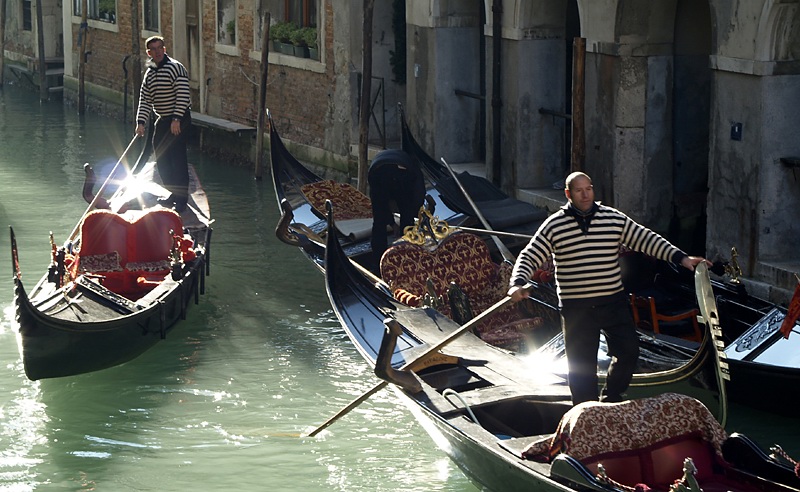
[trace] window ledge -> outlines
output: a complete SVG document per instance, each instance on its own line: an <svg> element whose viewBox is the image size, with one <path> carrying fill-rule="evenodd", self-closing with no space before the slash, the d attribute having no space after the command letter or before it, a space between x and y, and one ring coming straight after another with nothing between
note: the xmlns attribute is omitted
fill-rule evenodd
<svg viewBox="0 0 800 492"><path fill-rule="evenodd" d="M215 51L222 54L233 56L240 56L240 51L238 47L234 45L215 44Z"/></svg>
<svg viewBox="0 0 800 492"><path fill-rule="evenodd" d="M274 65L278 65L310 71L316 73L325 73L325 64L320 61L308 58L302 58L275 52L269 52L268 62ZM250 58L259 61L261 60L261 51L250 51Z"/></svg>

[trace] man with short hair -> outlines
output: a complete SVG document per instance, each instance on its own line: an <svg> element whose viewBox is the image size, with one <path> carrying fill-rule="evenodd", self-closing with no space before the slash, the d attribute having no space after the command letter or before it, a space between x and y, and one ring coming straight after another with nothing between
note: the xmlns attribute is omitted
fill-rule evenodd
<svg viewBox="0 0 800 492"><path fill-rule="evenodd" d="M542 264L552 257L558 294L569 374L568 378L573 404L598 399L597 355L601 330L605 334L609 354L612 358L601 401L614 402L622 401L635 369L639 353L638 340L627 295L623 287L619 259L620 245L666 261L670 261L691 270L700 262L711 263L701 257L689 256L656 233L632 220L620 211L594 201L594 190L590 177L582 172L574 172L566 178L565 193L568 203L546 219L516 260L508 293L515 302L527 297L527 292L523 287Z"/></svg>
<svg viewBox="0 0 800 492"><path fill-rule="evenodd" d="M191 125L191 104L188 72L181 63L167 56L164 38L160 36L152 36L146 40L147 53L150 58L146 64L147 68L142 82L137 118L136 135L144 136L152 111L157 116L152 141L157 166L162 182L171 195L160 202L169 207L173 207L179 212L183 211L187 206L189 181L187 151L188 130Z"/></svg>

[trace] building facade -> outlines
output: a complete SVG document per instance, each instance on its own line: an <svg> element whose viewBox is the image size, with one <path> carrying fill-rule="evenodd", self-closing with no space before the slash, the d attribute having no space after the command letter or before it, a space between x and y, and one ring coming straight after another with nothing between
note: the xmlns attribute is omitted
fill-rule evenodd
<svg viewBox="0 0 800 492"><path fill-rule="evenodd" d="M402 103L412 131L431 155L456 163L484 163L486 175L510 193L522 198L558 184L570 170L581 169L593 176L598 198L658 230L692 254L727 258L735 245L746 277L763 283L761 295L777 298L794 288L793 272L800 271L800 255L793 246L800 234L794 215L800 204L800 188L791 165L800 154L800 141L795 137L800 115L800 0L398 0L375 3L371 40L373 53L370 135L373 146L396 145L399 131L397 103ZM84 77L89 103L115 108L133 104L141 74L144 38L155 33L166 37L168 52L190 68L194 112L254 127L257 117L263 20L269 12L271 30L281 31L287 22L313 29L316 51L290 52L277 43L270 46L266 99L278 127L301 158L353 175L358 137L358 113L362 71L363 3L328 0L87 0L89 21L81 30L82 1L6 1L5 58L19 64L36 58L36 23L31 21L36 5L43 6L46 56L63 56L65 98L75 97L80 71L79 41L87 41ZM572 115L583 114L582 138L573 140ZM583 157L573 162L574 145L579 145ZM585 51L575 50L575 38L585 41Z"/></svg>

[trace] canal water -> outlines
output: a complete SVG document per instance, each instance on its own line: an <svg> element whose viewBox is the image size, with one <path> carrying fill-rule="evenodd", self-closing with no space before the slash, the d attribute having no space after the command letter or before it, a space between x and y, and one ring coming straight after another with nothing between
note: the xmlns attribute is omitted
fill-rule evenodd
<svg viewBox="0 0 800 492"><path fill-rule="evenodd" d="M314 439L300 437L374 384L375 379L339 326L326 298L322 275L296 250L277 241L273 232L279 214L270 179L255 181L250 170L193 151L189 154L205 187L215 220L211 272L200 305L192 306L186 319L152 350L122 366L82 376L31 382L24 375L14 333L9 235L0 234L0 257L6 253L6 274L0 277L0 486L3 491L58 490L195 490L468 491L477 490L434 444L390 391L382 391ZM76 109L58 102L39 103L36 92L11 84L0 90L0 223L15 227L23 276L29 286L38 280L49 262L49 231L61 244L87 206L80 195L86 161L99 169L113 165L131 139L133 127L96 114L77 115ZM766 445L778 442L800 458L800 432L797 419L781 418L735 407L727 429L744 431Z"/></svg>

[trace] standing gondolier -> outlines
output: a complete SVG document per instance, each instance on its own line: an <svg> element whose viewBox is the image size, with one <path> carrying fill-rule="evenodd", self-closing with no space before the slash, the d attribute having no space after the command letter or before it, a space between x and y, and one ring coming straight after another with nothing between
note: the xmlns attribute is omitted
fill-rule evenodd
<svg viewBox="0 0 800 492"><path fill-rule="evenodd" d="M637 363L639 348L630 306L623 286L619 261L619 252L622 245L665 261L670 261L691 270L700 262L711 263L703 258L688 255L659 235L634 221L618 210L595 202L591 178L582 172L574 172L567 177L565 191L568 203L545 220L529 243L520 254L514 266L508 295L516 302L527 296L527 291L522 288L532 277L533 273L548 259L553 259L569 373L568 380L574 404L598 399L597 355L601 330L605 334L609 353L612 357L601 401L618 402L623 400Z"/></svg>
<svg viewBox="0 0 800 492"><path fill-rule="evenodd" d="M164 206L173 207L179 212L183 211L187 206L189 181L187 151L188 128L191 124L191 106L188 71L181 63L167 56L164 38L160 36L152 36L146 40L147 53L149 57L140 92L140 100L137 115L136 135L143 136L149 123L151 111L157 115L152 142L158 170L164 185L171 194L168 198L160 201Z"/></svg>

